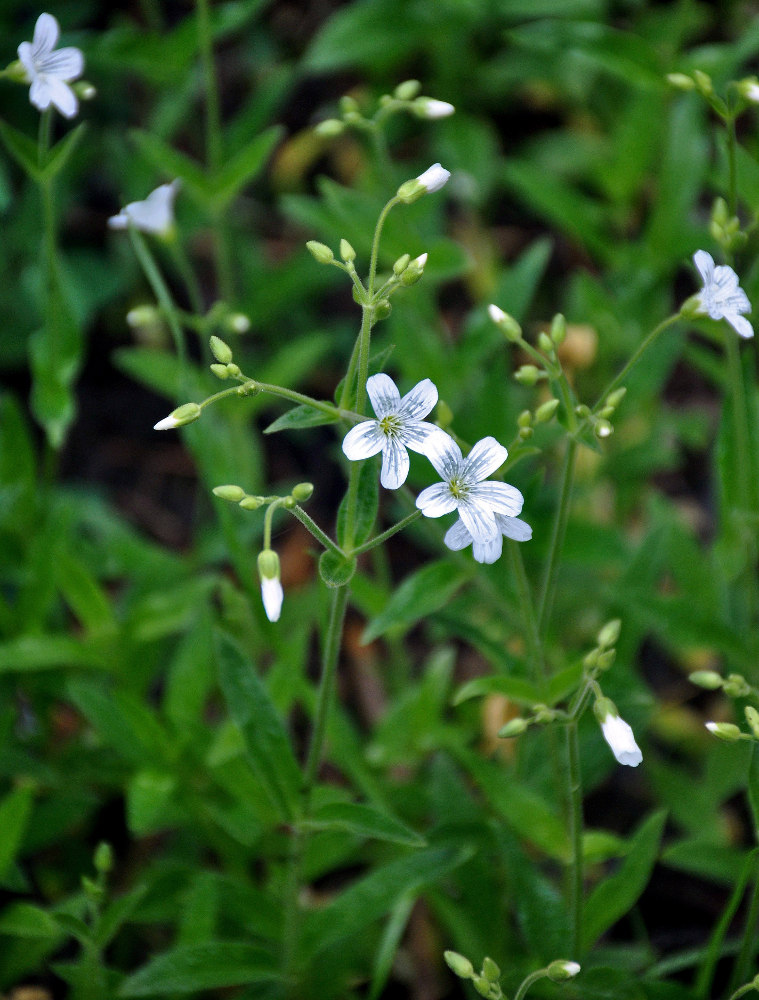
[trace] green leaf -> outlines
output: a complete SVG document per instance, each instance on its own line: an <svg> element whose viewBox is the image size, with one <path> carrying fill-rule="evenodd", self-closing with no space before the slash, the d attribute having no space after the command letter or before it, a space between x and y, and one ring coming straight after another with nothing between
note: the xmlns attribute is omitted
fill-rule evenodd
<svg viewBox="0 0 759 1000"><path fill-rule="evenodd" d="M241 150L230 159L210 180L209 186L212 204L217 212L223 211L234 199L245 185L253 179L263 168L274 147L282 135L284 129L280 126L274 126L255 137Z"/></svg>
<svg viewBox="0 0 759 1000"><path fill-rule="evenodd" d="M173 801L177 785L176 779L173 775L150 768L146 768L135 773L129 781L126 790L126 811L128 828L135 836L142 836L160 831L174 825L183 814Z"/></svg>
<svg viewBox="0 0 759 1000"><path fill-rule="evenodd" d="M49 152L47 160L41 173L41 177L48 182L52 180L66 165L82 138L86 129L87 123L83 121L56 144Z"/></svg>
<svg viewBox="0 0 759 1000"><path fill-rule="evenodd" d="M362 463L359 473L356 513L354 529L353 545L359 545L368 540L373 527L376 521L379 503L379 478L376 461L367 461ZM350 494L346 493L339 506L337 520L337 538L345 539L347 505Z"/></svg>
<svg viewBox="0 0 759 1000"><path fill-rule="evenodd" d="M425 885L437 880L464 862L469 855L469 851L458 850L451 847L443 847L424 850L379 867L340 894L331 904L309 914L304 930L302 945L304 956L310 958L336 943L364 933L365 928L393 908L399 900L417 892Z"/></svg>
<svg viewBox="0 0 759 1000"><path fill-rule="evenodd" d="M654 865L657 859L667 811L660 810L643 822L630 840L630 849L618 872L607 878L594 889L586 903L583 931L583 950L588 950L619 919L630 911L647 885Z"/></svg>
<svg viewBox="0 0 759 1000"><path fill-rule="evenodd" d="M330 415L305 403L294 407L279 417L264 429L264 433L269 434L284 430L313 427L333 423L339 419L337 414Z"/></svg>
<svg viewBox="0 0 759 1000"><path fill-rule="evenodd" d="M424 846L424 839L392 816L367 805L348 803L329 803L317 809L313 815L299 825L311 829L332 829L345 830L360 836L403 844L416 847Z"/></svg>
<svg viewBox="0 0 759 1000"><path fill-rule="evenodd" d="M24 938L56 938L61 936L61 929L52 915L40 907L29 903L22 902L10 903L0 915L0 934Z"/></svg>
<svg viewBox="0 0 759 1000"><path fill-rule="evenodd" d="M28 175L32 180L39 181L42 173L38 161L38 148L36 143L25 135L4 122L0 121L0 137L10 154Z"/></svg>
<svg viewBox="0 0 759 1000"><path fill-rule="evenodd" d="M532 706L541 700L540 693L533 684L520 678L498 674L476 678L462 685L453 698L453 704L458 705L472 698L493 694L504 695L510 699L524 705Z"/></svg>
<svg viewBox="0 0 759 1000"><path fill-rule="evenodd" d="M102 950L106 947L132 915L147 892L147 885L139 885L134 889L123 896L110 902L102 913L97 925L97 931L93 939L95 944Z"/></svg>
<svg viewBox="0 0 759 1000"><path fill-rule="evenodd" d="M166 993L193 994L206 990L273 981L279 977L275 957L271 950L245 943L211 941L201 944L179 947L158 956L123 982L119 990L119 997L143 997Z"/></svg>
<svg viewBox="0 0 759 1000"><path fill-rule="evenodd" d="M17 857L31 813L33 798L33 789L27 786L14 789L0 802L0 879L4 878L8 870Z"/></svg>
<svg viewBox="0 0 759 1000"><path fill-rule="evenodd" d="M209 186L209 182L203 169L196 161L174 149L156 135L138 130L134 130L129 134L144 158L151 166L163 176L181 179L188 192L203 208L208 209L212 195Z"/></svg>
<svg viewBox="0 0 759 1000"><path fill-rule="evenodd" d="M290 821L295 818L299 810L302 778L286 729L271 700L267 689L258 676L253 665L234 641L221 631L216 630L214 643L221 685L230 713L244 740L246 758L283 819Z"/></svg>
<svg viewBox="0 0 759 1000"><path fill-rule="evenodd" d="M112 651L110 642L105 642L73 639L67 635L35 635L29 634L0 644L0 673L9 672L23 672L65 667L81 667L105 669L112 663Z"/></svg>
<svg viewBox="0 0 759 1000"><path fill-rule="evenodd" d="M470 577L473 570L463 570L446 560L440 560L424 567L405 579L393 594L382 612L369 623L362 636L362 641L367 644L392 628L406 628L446 605L453 595Z"/></svg>
<svg viewBox="0 0 759 1000"><path fill-rule="evenodd" d="M331 588L336 588L344 586L350 581L356 571L356 557L347 557L330 550L325 550L319 560L319 573L324 583Z"/></svg>

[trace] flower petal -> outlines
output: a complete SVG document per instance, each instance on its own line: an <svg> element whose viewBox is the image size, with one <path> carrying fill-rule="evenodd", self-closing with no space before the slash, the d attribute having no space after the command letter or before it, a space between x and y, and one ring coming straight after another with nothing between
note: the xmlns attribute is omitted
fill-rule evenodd
<svg viewBox="0 0 759 1000"><path fill-rule="evenodd" d="M694 263L705 285L711 284L715 268L714 261L709 253L699 249L693 256Z"/></svg>
<svg viewBox="0 0 759 1000"><path fill-rule="evenodd" d="M283 600L283 589L279 578L261 578L261 589L262 601L267 618L272 622L278 621L280 617Z"/></svg>
<svg viewBox="0 0 759 1000"><path fill-rule="evenodd" d="M494 513L487 504L481 504L476 499L470 498L465 501L459 502L458 507L459 515L472 536L473 541L485 542L494 538L499 532L496 525Z"/></svg>
<svg viewBox="0 0 759 1000"><path fill-rule="evenodd" d="M399 416L406 420L419 420L429 414L438 401L438 391L431 379L424 379L411 389L401 400L397 411Z"/></svg>
<svg viewBox="0 0 759 1000"><path fill-rule="evenodd" d="M467 457L461 470L461 475L470 483L475 483L484 480L501 466L508 456L507 449L491 436L482 439L475 444Z"/></svg>
<svg viewBox="0 0 759 1000"><path fill-rule="evenodd" d="M495 512L509 516L514 516L520 513L524 502L522 494L514 487L506 483L496 482L483 482L472 485L470 493L470 497Z"/></svg>
<svg viewBox="0 0 759 1000"><path fill-rule="evenodd" d="M733 313L723 316L726 320L736 331L740 336L748 339L753 337L754 333L752 325L745 317Z"/></svg>
<svg viewBox="0 0 759 1000"><path fill-rule="evenodd" d="M454 524L446 533L444 537L444 544L453 551L458 551L463 549L472 543L472 537L465 525L463 521L459 518Z"/></svg>
<svg viewBox="0 0 759 1000"><path fill-rule="evenodd" d="M495 562L500 558L503 548L503 539L500 533L494 537L483 542L475 539L473 542L473 556L476 562L486 564L491 564Z"/></svg>
<svg viewBox="0 0 759 1000"><path fill-rule="evenodd" d="M411 421L404 424L398 433L399 440L407 447L421 454L426 454L427 450L427 446L430 436L441 430L433 424L423 421Z"/></svg>
<svg viewBox="0 0 759 1000"><path fill-rule="evenodd" d="M84 58L82 52L76 47L64 47L49 54L39 61L38 68L39 72L52 75L66 82L72 81L81 75L84 69Z"/></svg>
<svg viewBox="0 0 759 1000"><path fill-rule="evenodd" d="M65 117L70 118L74 117L78 110L78 101L76 95L69 85L62 80L52 76L46 76L45 79L47 84L51 102Z"/></svg>
<svg viewBox="0 0 759 1000"><path fill-rule="evenodd" d="M367 379L366 387L373 409L379 420L388 415L397 413L400 405L400 394L393 380L387 374L379 373Z"/></svg>
<svg viewBox="0 0 759 1000"><path fill-rule="evenodd" d="M377 454L384 448L387 438L382 432L377 421L369 420L356 425L348 432L343 440L342 449L348 459L354 461L365 459Z"/></svg>
<svg viewBox="0 0 759 1000"><path fill-rule="evenodd" d="M60 31L57 19L49 13L41 13L38 18L35 26L33 38L33 57L38 61L54 49L59 37Z"/></svg>
<svg viewBox="0 0 759 1000"><path fill-rule="evenodd" d="M620 716L608 715L601 724L602 733L604 738L610 747L615 757L620 764L636 767L642 762L642 754L636 742L631 727Z"/></svg>
<svg viewBox="0 0 759 1000"><path fill-rule="evenodd" d="M37 77L31 82L29 97L33 106L40 110L46 110L52 102L52 94L48 79L44 77Z"/></svg>
<svg viewBox="0 0 759 1000"><path fill-rule="evenodd" d="M496 523L502 535L518 542L526 541L532 538L532 527L524 521L517 517L505 516L497 513L495 516Z"/></svg>
<svg viewBox="0 0 759 1000"><path fill-rule="evenodd" d="M398 489L406 480L409 470L410 462L407 450L395 437L388 437L383 448L382 465L380 479L381 485L387 489Z"/></svg>
<svg viewBox="0 0 759 1000"><path fill-rule="evenodd" d="M446 483L459 474L463 461L463 457L460 449L452 437L443 431L439 429L428 437L424 453L440 476Z"/></svg>
<svg viewBox="0 0 759 1000"><path fill-rule="evenodd" d="M37 72L33 56L32 46L30 42L21 42L17 49L18 56L26 72L28 80L31 82L36 78Z"/></svg>
<svg viewBox="0 0 759 1000"><path fill-rule="evenodd" d="M439 517L456 509L456 501L451 494L446 483L437 483L424 489L417 498L416 505L426 517Z"/></svg>

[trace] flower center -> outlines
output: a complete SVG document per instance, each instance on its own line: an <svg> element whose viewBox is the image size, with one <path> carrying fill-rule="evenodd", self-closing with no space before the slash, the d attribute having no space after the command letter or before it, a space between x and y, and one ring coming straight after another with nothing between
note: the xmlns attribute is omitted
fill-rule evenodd
<svg viewBox="0 0 759 1000"><path fill-rule="evenodd" d="M384 417L379 421L379 425L382 432L386 437L394 438L399 434L402 428L402 422L396 414L391 414Z"/></svg>
<svg viewBox="0 0 759 1000"><path fill-rule="evenodd" d="M469 487L465 481L458 477L454 477L448 483L450 494L451 492L452 497L458 501L466 499L469 493Z"/></svg>

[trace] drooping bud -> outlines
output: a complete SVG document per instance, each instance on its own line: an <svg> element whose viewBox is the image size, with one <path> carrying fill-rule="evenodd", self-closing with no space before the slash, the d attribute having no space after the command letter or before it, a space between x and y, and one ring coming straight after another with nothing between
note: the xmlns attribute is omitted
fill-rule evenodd
<svg viewBox="0 0 759 1000"><path fill-rule="evenodd" d="M488 305L488 313L491 319L499 328L509 342L518 342L522 337L522 331L521 327L514 317L504 312L501 308L494 304Z"/></svg>
<svg viewBox="0 0 759 1000"><path fill-rule="evenodd" d="M213 487L212 493L219 498L227 501L239 503L246 495L245 491L238 485L228 484Z"/></svg>
<svg viewBox="0 0 759 1000"><path fill-rule="evenodd" d="M435 163L420 175L413 179L406 182L399 187L396 196L400 201L406 204L411 204L426 193L433 193L441 189L447 183L451 172L442 167L440 163Z"/></svg>
<svg viewBox="0 0 759 1000"><path fill-rule="evenodd" d="M199 405L193 402L184 404L177 408L168 416L157 422L154 426L154 430L166 430L171 429L191 423L198 419L201 415L202 411Z"/></svg>
<svg viewBox="0 0 759 1000"><path fill-rule="evenodd" d="M267 618L272 622L279 621L283 599L283 591L280 580L280 567L278 554L270 549L265 549L258 556L257 563L261 586L262 601Z"/></svg>
<svg viewBox="0 0 759 1000"><path fill-rule="evenodd" d="M581 971L581 967L577 962L565 960L555 960L546 968L546 975L552 982L562 982L574 977Z"/></svg>

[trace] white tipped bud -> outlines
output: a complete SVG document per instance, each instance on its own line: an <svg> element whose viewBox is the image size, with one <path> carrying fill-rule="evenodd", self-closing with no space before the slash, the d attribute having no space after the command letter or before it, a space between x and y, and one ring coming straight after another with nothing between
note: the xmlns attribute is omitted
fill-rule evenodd
<svg viewBox="0 0 759 1000"><path fill-rule="evenodd" d="M263 606L268 619L272 622L279 621L283 600L283 591L280 580L280 567L278 555L272 549L265 549L259 555L257 561L258 570L261 582L261 590Z"/></svg>
<svg viewBox="0 0 759 1000"><path fill-rule="evenodd" d="M197 420L200 416L202 411L200 406L195 403L186 403L176 409L168 416L157 422L154 426L154 430L166 430L171 429L188 424Z"/></svg>
<svg viewBox="0 0 759 1000"><path fill-rule="evenodd" d="M631 727L618 715L616 707L609 698L599 698L594 705L594 711L601 726L603 736L619 763L627 766L636 767L642 762L642 754L636 742Z"/></svg>
<svg viewBox="0 0 759 1000"><path fill-rule="evenodd" d="M549 965L546 971L547 976L551 981L556 982L564 981L575 976L581 971L581 967L577 962L565 960L556 960Z"/></svg>
<svg viewBox="0 0 759 1000"><path fill-rule="evenodd" d="M435 163L425 171L417 177L402 184L397 191L397 196L400 201L407 204L412 203L426 193L432 193L441 189L447 183L451 172L442 167L440 163Z"/></svg>
<svg viewBox="0 0 759 1000"><path fill-rule="evenodd" d="M415 113L420 117L431 120L443 118L450 116L455 112L455 106L447 102L422 96L419 96L414 102L413 108Z"/></svg>

